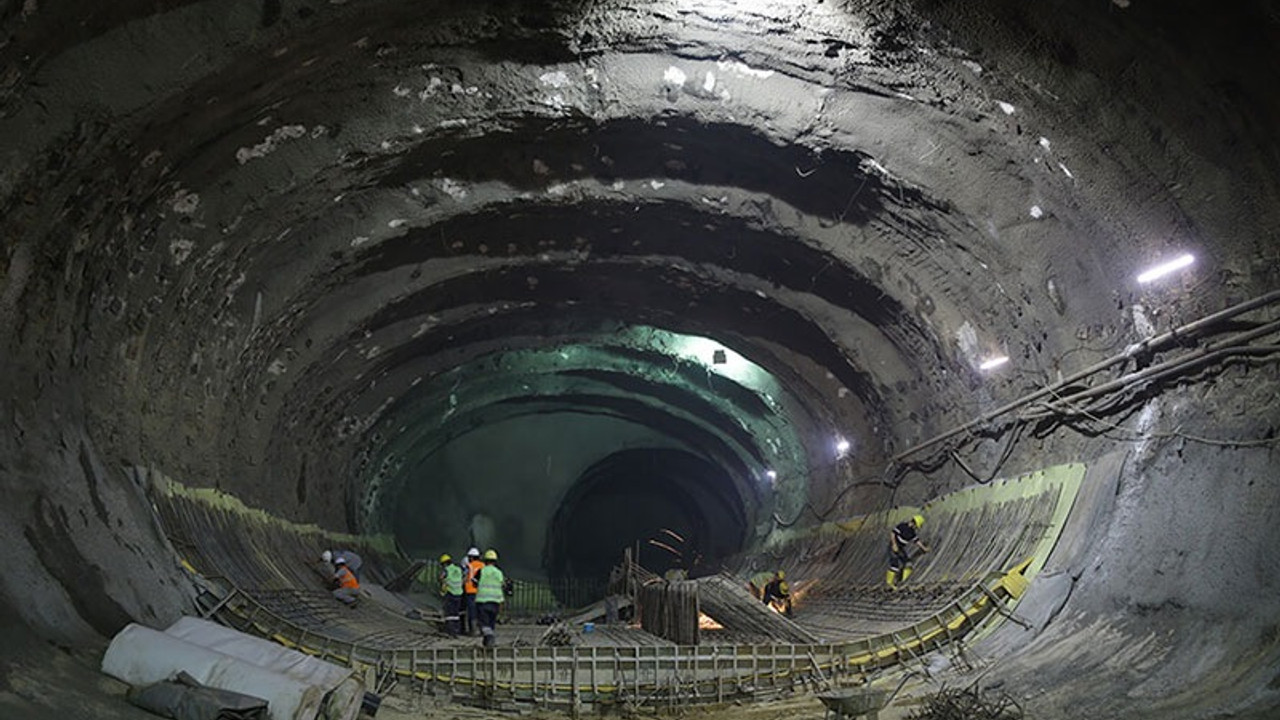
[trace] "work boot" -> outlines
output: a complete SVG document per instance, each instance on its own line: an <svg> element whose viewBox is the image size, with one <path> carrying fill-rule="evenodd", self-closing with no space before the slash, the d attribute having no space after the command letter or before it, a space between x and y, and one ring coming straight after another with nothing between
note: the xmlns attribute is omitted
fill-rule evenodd
<svg viewBox="0 0 1280 720"><path fill-rule="evenodd" d="M886 583L888 587L892 590L896 589L896 573L893 569L886 572Z"/></svg>

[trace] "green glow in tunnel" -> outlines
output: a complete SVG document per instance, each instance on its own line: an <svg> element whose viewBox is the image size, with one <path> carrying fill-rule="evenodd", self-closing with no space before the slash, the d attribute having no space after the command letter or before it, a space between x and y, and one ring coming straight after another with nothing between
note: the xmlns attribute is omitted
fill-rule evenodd
<svg viewBox="0 0 1280 720"><path fill-rule="evenodd" d="M731 380L744 387L756 391L770 406L778 408L774 398L783 391L770 373L719 341L699 336L685 335L647 327L634 327L619 335L624 339L636 336L645 337L655 350L664 351L677 358L702 364L708 371Z"/></svg>
<svg viewBox="0 0 1280 720"><path fill-rule="evenodd" d="M715 463L734 469L745 496L758 497L757 518L794 512L809 485L807 454L793 420L804 410L770 372L718 341L641 325L610 328L551 347L510 350L487 354L414 385L413 390L380 414L373 432L364 484L366 530L385 528L405 490L431 475L422 471L439 452L456 453L461 441L476 429L521 416L565 417L564 413L591 413L650 425L655 431ZM623 441L582 449L574 438L563 439L574 453L591 452L603 457L630 447ZM430 482L451 482L436 476Z"/></svg>

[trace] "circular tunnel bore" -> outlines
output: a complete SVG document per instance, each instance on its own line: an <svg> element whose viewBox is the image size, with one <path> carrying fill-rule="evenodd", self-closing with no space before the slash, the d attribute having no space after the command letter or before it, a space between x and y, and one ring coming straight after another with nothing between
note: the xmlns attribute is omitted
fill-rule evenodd
<svg viewBox="0 0 1280 720"><path fill-rule="evenodd" d="M676 534L707 557L744 548L775 529L749 495L763 489L686 433L684 450L639 443L608 446L544 490L543 521L530 520L527 484L449 512L440 474L379 448L417 421L395 408L435 384L450 410L449 369L501 348L549 345L589 310L734 343L784 381L801 402L796 434L817 447L862 415L890 455L1174 326L1279 287L1277 145L1280 16L1272 3L873 0L823 3L679 0L524 3L478 1L9 3L0 3L5 170L0 179L0 419L0 531L11 560L0 586L0 617L43 638L89 646L131 619L160 626L190 608L190 585L128 473L141 469L228 494L254 508L335 531L370 532L360 478L409 469L453 525L432 524L450 550L491 523L507 565L594 573L639 539L656 570L675 556L646 541ZM947 446L892 488L833 470L803 488L797 526L841 515L876 504L919 503L988 475L1125 454L1115 491L1097 490L1106 514L1079 544L1079 562L1044 586L1042 628L981 671L1021 695L1035 717L1276 717L1277 604L1276 365L1239 364L1218 375L1180 381L1102 418L1074 417L984 456ZM634 370L581 365L555 391L616 397ZM1157 286L1134 282L1143 266L1194 249L1198 266ZM60 684L42 698L50 717L76 717ZM0 687L0 716L31 716L12 694ZM61 656L24 674L43 680Z"/></svg>
<svg viewBox="0 0 1280 720"><path fill-rule="evenodd" d="M625 450L613 454L587 469L563 498L548 529L544 566L553 580L604 578L630 547L642 565L657 572L680 568L693 576L716 568L720 559L740 551L748 529L746 511L728 472L699 456L680 450L650 448Z"/></svg>

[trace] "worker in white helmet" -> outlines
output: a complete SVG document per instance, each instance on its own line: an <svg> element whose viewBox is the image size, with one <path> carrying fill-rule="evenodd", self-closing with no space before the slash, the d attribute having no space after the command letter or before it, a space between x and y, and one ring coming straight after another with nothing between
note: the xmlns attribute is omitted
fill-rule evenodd
<svg viewBox="0 0 1280 720"><path fill-rule="evenodd" d="M349 571L355 576L357 580L362 579L361 569L363 564L362 558L356 553L350 550L331 550L325 549L321 555L321 561L335 565L339 559L343 560Z"/></svg>
<svg viewBox="0 0 1280 720"><path fill-rule="evenodd" d="M463 567L464 577L464 597L465 611L462 626L462 633L475 635L479 630L478 619L478 611L476 599L478 590L477 579L477 574L484 566L480 551L475 547L471 547L467 552L466 562Z"/></svg>
<svg viewBox="0 0 1280 720"><path fill-rule="evenodd" d="M360 585L358 580L348 567L344 558L338 557L333 560L335 569L332 581L335 586L332 593L334 597L349 607L354 607L358 602Z"/></svg>

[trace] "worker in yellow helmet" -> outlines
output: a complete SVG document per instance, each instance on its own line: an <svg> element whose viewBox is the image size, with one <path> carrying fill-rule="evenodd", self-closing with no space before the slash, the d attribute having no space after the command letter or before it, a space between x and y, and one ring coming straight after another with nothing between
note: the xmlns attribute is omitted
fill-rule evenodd
<svg viewBox="0 0 1280 720"><path fill-rule="evenodd" d="M463 572L461 566L454 562L451 556L443 553L438 560L441 567L439 575L442 606L446 633L453 637L460 634L462 627L462 615L464 611L463 586Z"/></svg>
<svg viewBox="0 0 1280 720"><path fill-rule="evenodd" d="M505 598L506 577L497 564L498 558L495 550L489 549L481 556L484 564L476 574L477 593L476 600L483 646L492 647L496 644L495 627L498 615Z"/></svg>
<svg viewBox="0 0 1280 720"><path fill-rule="evenodd" d="M792 616L792 607L789 586L785 579L785 573L780 570L775 573L774 578L765 585L761 598L765 605L771 605L780 610L788 617Z"/></svg>
<svg viewBox="0 0 1280 720"><path fill-rule="evenodd" d="M919 548L921 552L930 552L928 548L919 536L919 529L924 525L924 517L918 514L894 527L891 533L891 541L889 551L889 568L886 574L886 583L892 589L896 589L899 582L905 582L912 573L910 547L914 545Z"/></svg>
<svg viewBox="0 0 1280 720"><path fill-rule="evenodd" d="M770 583L774 583L785 579L785 573L781 570L774 571L764 571L754 574L749 581L747 588L753 596L767 604L769 602L765 599L765 592Z"/></svg>

